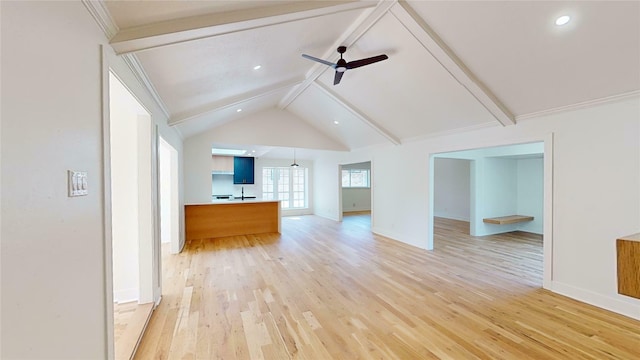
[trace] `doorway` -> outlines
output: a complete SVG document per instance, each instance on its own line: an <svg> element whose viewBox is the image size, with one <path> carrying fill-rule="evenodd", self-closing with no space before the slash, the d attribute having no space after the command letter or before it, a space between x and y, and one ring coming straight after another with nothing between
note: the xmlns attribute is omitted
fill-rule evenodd
<svg viewBox="0 0 640 360"><path fill-rule="evenodd" d="M356 163L346 164L339 166L340 180L340 193L339 197L340 205L340 220L344 221L348 219L351 222L357 223L360 226L371 228L373 195L372 190L371 161Z"/></svg>
<svg viewBox="0 0 640 360"><path fill-rule="evenodd" d="M434 228L443 231L453 230L470 241L485 236L504 236L517 233L525 235L523 240L533 242L535 247L536 237L541 245L539 249L542 262L540 269L543 287L549 288L551 284L552 242L552 157L546 154L552 154L552 136L537 141L515 144L507 144L481 148L460 150L430 154L430 187L429 206L430 212L428 242L427 247L431 251L434 247ZM515 221L503 221L506 216ZM460 190L461 186L469 189Z"/></svg>
<svg viewBox="0 0 640 360"><path fill-rule="evenodd" d="M109 140L109 152L110 214L112 284L114 324L113 331L115 358L129 358L134 351L153 308L154 298L154 279L153 272L155 231L153 181L153 131L150 113L145 109L113 72L109 72Z"/></svg>

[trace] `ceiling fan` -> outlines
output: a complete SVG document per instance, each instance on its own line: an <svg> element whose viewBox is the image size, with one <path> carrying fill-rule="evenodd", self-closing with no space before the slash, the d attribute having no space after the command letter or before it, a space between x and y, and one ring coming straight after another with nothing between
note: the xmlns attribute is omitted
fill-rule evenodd
<svg viewBox="0 0 640 360"><path fill-rule="evenodd" d="M342 58L342 54L345 53L347 48L344 46L340 46L337 48L337 52L340 53L340 59L335 63L334 63L321 59L305 54L301 54L304 58L321 63L331 67L335 69L334 84L335 85L339 84L345 71L374 63L388 59L388 56L384 54L372 57L348 62Z"/></svg>

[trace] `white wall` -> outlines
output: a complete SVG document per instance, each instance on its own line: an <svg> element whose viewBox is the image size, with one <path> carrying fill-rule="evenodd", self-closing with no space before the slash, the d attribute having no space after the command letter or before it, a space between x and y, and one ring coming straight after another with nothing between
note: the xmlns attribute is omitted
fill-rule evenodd
<svg viewBox="0 0 640 360"><path fill-rule="evenodd" d="M139 250L138 239L139 233L138 210L138 157L132 155L137 154L138 146L138 115L144 111L115 77L110 74L110 106L111 174L112 241L113 257L113 297L115 302L127 302L139 299Z"/></svg>
<svg viewBox="0 0 640 360"><path fill-rule="evenodd" d="M436 157L441 158L464 159L471 160L479 158L496 157L521 158L531 156L538 156L544 152L544 142L537 142L513 144L505 145L499 145L485 144L480 148L476 148L468 150L463 150L441 153L435 155Z"/></svg>
<svg viewBox="0 0 640 360"><path fill-rule="evenodd" d="M482 219L517 214L517 162L513 159L489 158L483 158L473 161L471 168L473 176L473 185L476 194L471 200L471 207L474 209L470 226L470 232L474 237L513 231L517 229L517 224L499 225L484 223Z"/></svg>
<svg viewBox="0 0 640 360"><path fill-rule="evenodd" d="M182 248L180 222L181 222L180 213L183 208L180 204L180 165L178 160L179 154L177 150L164 139L160 136L159 140L160 180L160 196L161 218L161 240L165 237L170 244L170 253L175 254L180 252Z"/></svg>
<svg viewBox="0 0 640 360"><path fill-rule="evenodd" d="M171 217L171 155L169 147L161 141L158 148L159 152L160 200L161 234L160 234L162 243L171 243L171 226L172 224Z"/></svg>
<svg viewBox="0 0 640 360"><path fill-rule="evenodd" d="M533 216L534 220L530 222L518 223L518 230L539 234L543 234L543 219L544 179L543 158L535 158L533 159L521 159L517 160L517 214Z"/></svg>
<svg viewBox="0 0 640 360"><path fill-rule="evenodd" d="M543 158L530 159L504 158L481 158L473 162L474 193L477 197L472 198L471 202L475 208L474 215L471 220L471 235L480 236L509 232L517 230L526 231L538 234L543 234L544 186L544 165ZM512 215L533 215L534 221L502 225L483 223L484 218Z"/></svg>
<svg viewBox="0 0 640 360"><path fill-rule="evenodd" d="M104 215L106 186L103 148L102 63L100 45L106 46L108 64L149 110L163 137L181 152L182 141L179 135L166 125L166 118L143 89L125 63L108 48L106 38L82 3L78 1L50 2L15 2L1 1L0 5L2 82L2 150L1 266L2 300L1 358L102 359L108 355L110 293L105 284L111 281L111 265L105 262L106 249L111 247L110 238L105 239ZM68 169L88 171L89 196L68 199L66 173Z"/></svg>
<svg viewBox="0 0 640 360"><path fill-rule="evenodd" d="M470 221L470 208L471 204L470 195L470 160L461 159L434 158L434 215L438 217L466 221Z"/></svg>
<svg viewBox="0 0 640 360"><path fill-rule="evenodd" d="M2 122L2 217L1 269L2 299L1 359L103 359L107 352L107 331L106 308L113 305L106 300L105 281L105 250L103 220L104 182L102 145L101 60L99 44L107 41L81 2L13 2L1 1ZM67 198L67 173L68 169L88 171L88 196Z"/></svg>
<svg viewBox="0 0 640 360"><path fill-rule="evenodd" d="M233 182L233 174L212 174L212 194L219 195L233 195L235 190Z"/></svg>
<svg viewBox="0 0 640 360"><path fill-rule="evenodd" d="M155 148L153 142L155 138L151 124L151 118L147 115L139 115L137 121L137 158L138 216L138 243L140 283L138 302L142 304L157 301L154 297L154 275L153 263L159 259L154 259L154 246L159 245L154 243L156 234L155 221L159 223L160 219L153 219L156 215L154 204L158 192L153 186L155 174L153 168L157 159L152 155ZM157 243L161 242L157 231Z"/></svg>
<svg viewBox="0 0 640 360"><path fill-rule="evenodd" d="M314 161L314 174L313 179L314 183L313 194L314 201L313 212L316 215L328 218L336 221L340 221L340 208L339 189L341 186L339 166L334 157L330 157L318 159Z"/></svg>
<svg viewBox="0 0 640 360"><path fill-rule="evenodd" d="M343 212L366 211L371 211L371 188L342 188L342 202Z"/></svg>
<svg viewBox="0 0 640 360"><path fill-rule="evenodd" d="M640 301L617 295L615 238L640 231L640 148L638 138L640 131L640 98L635 97L626 100L530 119L508 127L499 126L405 143L399 146L385 146L349 153L329 153L316 160L316 193L326 194L324 198L316 196L316 214L338 219L337 200L338 186L336 173L338 164L358 161L367 156L373 161L374 213L373 231L422 248L426 247L429 220L431 215L428 208L429 184L429 156L436 153L542 140L553 134L553 154L544 154L553 158L553 227L552 290L603 307L640 319ZM408 188L413 193L412 197L401 196Z"/></svg>
<svg viewBox="0 0 640 360"><path fill-rule="evenodd" d="M320 132L305 121L287 110L272 108L243 117L187 139L186 143L190 143L193 138L206 138L208 142L273 146L320 149L344 150L346 147Z"/></svg>

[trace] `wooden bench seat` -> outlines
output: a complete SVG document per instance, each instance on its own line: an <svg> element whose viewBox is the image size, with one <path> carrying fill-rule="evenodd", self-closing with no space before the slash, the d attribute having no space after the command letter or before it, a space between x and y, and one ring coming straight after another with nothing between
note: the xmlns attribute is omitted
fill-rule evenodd
<svg viewBox="0 0 640 360"><path fill-rule="evenodd" d="M501 225L532 221L534 220L534 216L514 215L510 215L508 216L497 217L489 218L484 218L483 221L485 223Z"/></svg>

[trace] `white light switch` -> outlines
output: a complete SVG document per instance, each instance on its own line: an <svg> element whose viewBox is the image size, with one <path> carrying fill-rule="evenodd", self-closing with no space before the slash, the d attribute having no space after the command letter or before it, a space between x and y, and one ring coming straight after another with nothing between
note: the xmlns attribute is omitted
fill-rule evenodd
<svg viewBox="0 0 640 360"><path fill-rule="evenodd" d="M76 171L68 170L68 196L70 197L83 196L88 195L87 175L87 171Z"/></svg>

